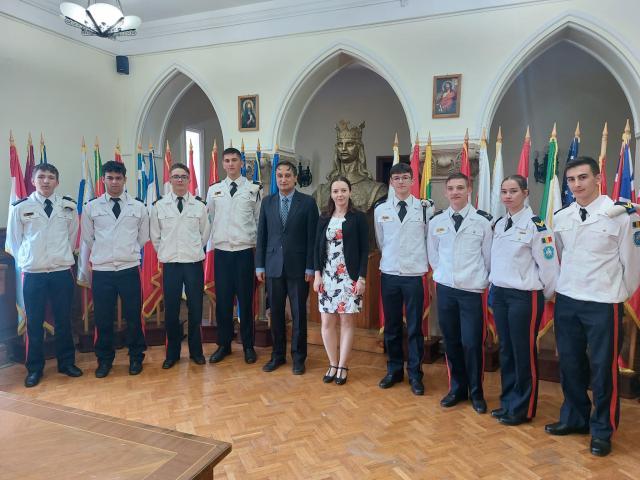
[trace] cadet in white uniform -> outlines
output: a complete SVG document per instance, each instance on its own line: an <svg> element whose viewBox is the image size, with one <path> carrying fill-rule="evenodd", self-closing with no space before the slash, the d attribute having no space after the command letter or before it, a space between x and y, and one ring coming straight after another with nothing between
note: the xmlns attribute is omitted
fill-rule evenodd
<svg viewBox="0 0 640 480"><path fill-rule="evenodd" d="M233 310L234 298L237 297L240 314L240 329L246 363L256 363L257 357L254 348L254 318L253 307L254 285L254 252L257 236L257 226L260 209L260 185L250 182L239 173L242 165L241 154L237 149L230 147L223 151L223 167L227 174L225 179L209 188L207 196L207 205L212 225L209 249L214 249L214 277L216 288L216 317L218 329L218 349L210 356L210 362L217 363L231 353L231 343L233 335Z"/></svg>
<svg viewBox="0 0 640 480"><path fill-rule="evenodd" d="M488 285L492 236L491 215L473 207L468 203L471 187L469 180L463 173L455 173L448 177L445 184L445 193L450 205L446 211L436 213L430 222L428 243L429 261L433 270L433 278L437 285L437 308L440 327L443 333L450 381L449 392L440 402L443 407L451 407L471 396L473 408L479 413L486 413L486 403L484 399L482 383L483 371L483 344L486 328L484 322L482 294Z"/></svg>
<svg viewBox="0 0 640 480"><path fill-rule="evenodd" d="M388 388L403 380L404 373L403 336L403 304L406 310L408 345L407 372L412 392L416 395L424 395L422 363L424 351L424 332L422 332L422 321L424 298L422 278L427 272L429 267L427 253L427 236L429 219L433 216L433 204L430 200L422 202L410 193L414 179L409 164L399 163L392 167L390 173L393 196L374 209L374 220L376 239L382 254L380 265L381 275L381 293L385 320L384 331L385 348L388 356L386 376L378 383L381 388Z"/></svg>
<svg viewBox="0 0 640 480"><path fill-rule="evenodd" d="M566 172L567 181L576 201L554 214L554 228L560 262L560 275L556 287L555 328L564 400L560 413L559 422L547 425L545 430L552 435L564 435L572 433L592 433L591 453L598 456L608 455L611 449L611 437L617 428L619 416L618 375L617 361L622 339L623 302L635 292L640 281L640 224L631 221L629 215L609 216L608 212L614 204L610 198L600 194L600 175L598 163L590 157L579 157L567 165ZM587 391L590 384L593 394L593 410Z"/></svg>
<svg viewBox="0 0 640 480"><path fill-rule="evenodd" d="M98 362L96 377L103 378L109 374L115 355L113 340L117 300L118 296L122 299L123 315L127 323L127 335L130 365L129 374L136 375L141 372L146 345L142 328L141 313L142 299L139 267L141 258L141 250L149 238L149 220L147 208L141 200L132 197L124 191L126 180L126 169L124 164L109 160L102 166L102 175L106 189L106 193L88 202L84 208L81 223L81 235L84 248L90 248L90 260L92 267L92 292L94 304L94 317L96 328L95 351Z"/></svg>
<svg viewBox="0 0 640 480"><path fill-rule="evenodd" d="M504 179L501 185L501 199L507 210L507 214L495 223L491 255L491 269L489 279L492 285L493 311L500 342L501 406L490 413L502 424L514 426L531 420L536 412L538 389L537 348L537 335L544 308L544 300L553 297L559 268L552 232L539 217L533 215L531 208L524 203L528 196L527 181L522 175L513 175Z"/></svg>
<svg viewBox="0 0 640 480"><path fill-rule="evenodd" d="M71 308L73 303L74 281L71 268L74 264L73 250L78 230L78 219L76 202L69 197L61 197L54 193L59 181L59 172L53 164L40 164L35 166L31 181L37 190L28 197L18 201L10 207L7 228L6 249L15 259L17 265L24 273L22 286L27 320L25 363L28 373L24 383L27 388L38 384L42 376L45 363L43 348L45 314L47 302L50 302L55 322L55 342L58 371L72 377L82 376L82 371L75 366L75 349L72 336Z"/></svg>
<svg viewBox="0 0 640 480"><path fill-rule="evenodd" d="M172 191L166 196L155 201L150 209L150 234L151 240L158 254L158 259L163 265L163 289L165 309L166 351L162 369L170 369L180 358L182 331L179 319L180 305L183 287L186 294L188 313L188 341L190 358L197 364L202 365L206 363L202 348L201 329L204 282L203 262L205 255L204 250L210 234L210 223L205 203L198 197L194 197L188 192L189 170L185 164L176 163L171 166L170 179Z"/></svg>

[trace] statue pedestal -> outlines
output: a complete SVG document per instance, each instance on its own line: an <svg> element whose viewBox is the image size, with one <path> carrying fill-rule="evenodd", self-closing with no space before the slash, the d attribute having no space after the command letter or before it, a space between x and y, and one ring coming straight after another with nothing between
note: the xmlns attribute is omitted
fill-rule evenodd
<svg viewBox="0 0 640 480"><path fill-rule="evenodd" d="M380 272L379 267L381 255L377 249L369 253L365 293L363 299L363 305L360 313L356 314L354 319L355 331L353 347L356 350L378 353L384 353L383 339L379 331ZM309 301L308 343L316 345L323 345L321 333L321 320L318 305L318 294L311 290Z"/></svg>

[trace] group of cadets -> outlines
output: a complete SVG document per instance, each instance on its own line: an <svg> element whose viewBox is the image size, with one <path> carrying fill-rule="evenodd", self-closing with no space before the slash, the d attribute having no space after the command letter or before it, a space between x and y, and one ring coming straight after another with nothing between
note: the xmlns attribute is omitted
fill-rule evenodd
<svg viewBox="0 0 640 480"><path fill-rule="evenodd" d="M536 339L546 300L555 296L555 328L564 398L559 421L544 427L550 435L591 434L591 453L607 456L619 419L617 360L621 344L623 303L640 285L640 223L631 206L617 206L599 190L600 175L597 161L581 156L567 164L566 177L576 201L554 214L554 232L529 208L526 178L510 175L501 183L501 199L508 213L496 221L470 204L472 185L464 173L451 174L444 183L448 209L434 213L433 201L416 199L410 192L414 180L411 168L403 163L392 166L390 196L374 209L375 236L381 251L381 295L385 319L384 340L388 358L386 375L378 385L387 389L404 379L403 316L407 325L408 348L406 369L412 393L424 395L422 364L424 344L422 317L424 300L423 277L431 267L436 288L438 320L443 334L450 389L440 403L445 409L469 399L478 414L488 411L482 387L486 304L483 294L491 284L490 301L499 335L502 389L499 407L490 412L503 425L519 425L535 417L538 383ZM179 362L182 334L178 315L183 288L187 298L189 356L197 364L205 364L200 333L203 293L205 248L214 251L218 347L208 361L218 363L231 353L234 299L237 299L245 363L255 363L253 320L254 281L265 281L272 314L273 354L262 370L270 372L286 362L284 304L288 296L294 320L291 350L294 374L303 374L306 355L306 299L313 272L313 245L318 213L311 197L295 190L297 171L291 162L280 162L275 173L279 191L261 203L260 186L242 177L240 151L228 147L222 156L227 178L210 188L206 203L188 192L189 168L180 163L171 165L171 192L148 208L125 191L126 169L122 163L106 162L102 172L106 193L86 204L82 217L81 242L90 252L96 335L97 378L108 376L114 359L113 328L117 298L121 298L127 333L131 376L141 373L146 346L141 320L140 250L150 238L162 264L167 343L164 370ZM57 195L58 171L52 164L40 164L32 174L36 191L10 208L6 246L24 273L23 288L27 319L26 387L38 385L44 367L43 342L46 305L50 302L56 328L55 343L59 372L76 378L83 373L75 364L70 316L74 287L72 269L79 221L74 200ZM593 405L586 392L590 384L593 391Z"/></svg>

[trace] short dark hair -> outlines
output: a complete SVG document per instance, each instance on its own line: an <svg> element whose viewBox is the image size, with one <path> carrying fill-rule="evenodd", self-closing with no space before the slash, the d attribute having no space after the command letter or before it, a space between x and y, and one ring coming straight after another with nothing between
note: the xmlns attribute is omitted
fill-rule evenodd
<svg viewBox="0 0 640 480"><path fill-rule="evenodd" d="M391 176L395 174L402 174L409 173L413 179L413 172L410 165L406 163L402 162L399 162L391 167L389 175Z"/></svg>
<svg viewBox="0 0 640 480"><path fill-rule="evenodd" d="M39 171L48 172L54 174L56 178L56 180L59 180L59 172L58 170L53 164L49 163L42 163L35 165L35 166L32 173L32 178L35 178L36 173Z"/></svg>
<svg viewBox="0 0 640 480"><path fill-rule="evenodd" d="M233 147L229 147L223 150L223 158L225 154L226 155L227 155L231 154L236 155L240 158L242 158L242 154L241 153L237 148Z"/></svg>
<svg viewBox="0 0 640 480"><path fill-rule="evenodd" d="M179 163L174 163L171 165L170 172L170 173L179 168L184 170L188 173L186 174L190 174L190 170L189 169L185 164Z"/></svg>
<svg viewBox="0 0 640 480"><path fill-rule="evenodd" d="M470 181L468 176L467 175L460 172L456 172L447 176L446 180L445 181L445 185L449 183L451 180L462 179L460 180L465 180L468 187L470 185Z"/></svg>
<svg viewBox="0 0 640 480"><path fill-rule="evenodd" d="M281 162L280 160L276 167L276 170L282 166L285 166L289 168L292 172L295 177L297 177L298 171L297 173L297 168L294 163L288 160L282 160Z"/></svg>
<svg viewBox="0 0 640 480"><path fill-rule="evenodd" d="M126 177L126 166L122 163L111 160L103 164L101 170L103 178L107 172L119 173Z"/></svg>
<svg viewBox="0 0 640 480"><path fill-rule="evenodd" d="M502 180L501 185L501 186L507 181L511 180L516 182L522 191L523 190L528 190L527 181L527 179L523 176L518 174L514 174L506 177Z"/></svg>
<svg viewBox="0 0 640 480"><path fill-rule="evenodd" d="M597 161L590 157L584 156L580 156L576 158L567 162L564 173L565 178L568 170L575 167L583 165L588 165L590 168L594 176L600 174L600 170L599 165Z"/></svg>

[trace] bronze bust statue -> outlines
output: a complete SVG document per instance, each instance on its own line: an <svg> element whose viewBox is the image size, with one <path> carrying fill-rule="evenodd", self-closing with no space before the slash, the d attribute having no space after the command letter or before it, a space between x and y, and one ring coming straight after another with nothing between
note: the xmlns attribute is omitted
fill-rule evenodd
<svg viewBox="0 0 640 480"><path fill-rule="evenodd" d="M329 186L332 179L339 175L347 177L352 185L352 192L351 197L355 207L364 212L368 212L378 200L387 195L388 185L375 181L367 169L365 152L362 140L362 131L365 126L364 121L358 126L351 127L348 121L340 120L335 128L337 135L333 164L333 168L326 177L327 183L320 184L314 193L314 197L319 208L324 208L327 204L330 194Z"/></svg>

